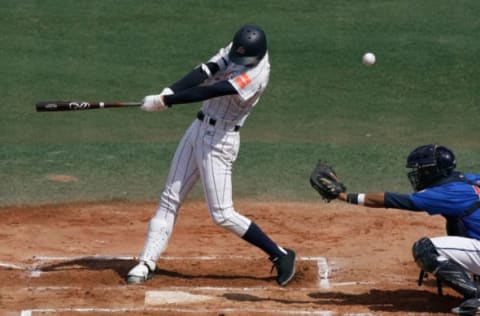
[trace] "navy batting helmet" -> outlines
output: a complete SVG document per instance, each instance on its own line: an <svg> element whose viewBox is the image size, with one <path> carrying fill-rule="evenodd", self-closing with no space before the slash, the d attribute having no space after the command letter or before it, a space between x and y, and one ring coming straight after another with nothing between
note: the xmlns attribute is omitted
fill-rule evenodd
<svg viewBox="0 0 480 316"><path fill-rule="evenodd" d="M449 149L447 147L434 144L419 146L408 155L406 167L412 169L412 171L408 173L408 177L412 186L415 191L419 191L424 189L433 184L440 179L444 177L448 177L456 167L456 163L454 153Z"/></svg>
<svg viewBox="0 0 480 316"><path fill-rule="evenodd" d="M240 65L251 66L256 65L265 55L267 51L267 47L266 36L264 32L260 27L253 25L245 25L237 31L234 36L229 54L229 59L233 62Z"/></svg>

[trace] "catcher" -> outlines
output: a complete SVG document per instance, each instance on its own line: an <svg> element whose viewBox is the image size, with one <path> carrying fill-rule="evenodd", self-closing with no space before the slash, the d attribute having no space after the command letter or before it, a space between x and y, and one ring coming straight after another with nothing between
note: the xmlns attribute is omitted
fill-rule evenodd
<svg viewBox="0 0 480 316"><path fill-rule="evenodd" d="M411 152L407 158L408 178L415 192L408 194L389 192L355 193L347 193L345 185L339 181L335 172L331 167L321 162L317 164L310 177L311 185L321 196L325 201L329 202L334 199L338 199L347 203L376 208L392 208L417 212L426 212L431 215L442 215L446 220L446 228L447 236L429 238L425 237L421 238L414 243L412 249L413 258L421 270L419 284L421 284L425 272L432 273L437 279L439 286L439 294L441 294L441 283L446 284L465 297L459 307L452 309L452 312L464 315L472 315L480 311L480 290L479 286L472 276L480 275L480 206L480 174L468 174L455 171L456 165L454 153L446 147L434 144L419 146Z"/></svg>

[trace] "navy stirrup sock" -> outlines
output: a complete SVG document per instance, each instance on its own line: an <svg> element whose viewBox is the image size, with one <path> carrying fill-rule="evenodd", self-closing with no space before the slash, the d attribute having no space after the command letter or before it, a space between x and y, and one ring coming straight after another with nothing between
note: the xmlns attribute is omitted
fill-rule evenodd
<svg viewBox="0 0 480 316"><path fill-rule="evenodd" d="M253 221L246 232L242 238L248 242L256 246L266 252L269 256L273 258L286 255L287 254L281 250L283 250L266 235Z"/></svg>

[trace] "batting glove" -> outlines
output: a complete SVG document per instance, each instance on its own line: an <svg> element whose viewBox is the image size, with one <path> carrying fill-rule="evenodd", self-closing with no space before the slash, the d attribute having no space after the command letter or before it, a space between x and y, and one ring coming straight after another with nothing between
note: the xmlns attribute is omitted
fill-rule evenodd
<svg viewBox="0 0 480 316"><path fill-rule="evenodd" d="M166 104L165 104L163 95L169 95L173 94L173 91L169 88L165 88L160 94L156 95L150 95L146 96L143 100L143 103L140 108L141 110L149 112L154 112L163 111L169 108Z"/></svg>

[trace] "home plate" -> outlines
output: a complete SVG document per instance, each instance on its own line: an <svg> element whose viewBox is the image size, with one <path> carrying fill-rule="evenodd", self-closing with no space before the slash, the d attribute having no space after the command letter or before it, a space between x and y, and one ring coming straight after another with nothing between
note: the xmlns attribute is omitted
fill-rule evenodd
<svg viewBox="0 0 480 316"><path fill-rule="evenodd" d="M145 294L145 305L157 305L177 303L191 303L203 301L207 300L215 298L211 296L201 295L192 294L187 292L179 291L147 291Z"/></svg>

